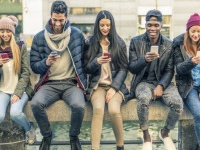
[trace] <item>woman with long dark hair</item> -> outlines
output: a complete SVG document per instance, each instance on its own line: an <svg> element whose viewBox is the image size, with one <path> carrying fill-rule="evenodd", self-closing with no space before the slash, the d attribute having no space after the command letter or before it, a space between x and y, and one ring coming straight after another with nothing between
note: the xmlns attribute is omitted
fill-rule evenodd
<svg viewBox="0 0 200 150"><path fill-rule="evenodd" d="M91 136L92 150L100 150L100 142L102 130L104 112L105 104L107 104L112 126L116 140L117 150L124 150L124 145L123 122L122 117L120 109L122 102L127 100L127 97L129 93L124 83L127 75L128 60L127 57L127 51L125 43L119 36L116 31L114 18L111 13L105 10L101 10L98 14L95 22L93 35L86 41L86 45L84 57L84 71L88 74L89 78L89 86L87 92L87 99L91 101L93 109L93 113L91 129Z"/></svg>

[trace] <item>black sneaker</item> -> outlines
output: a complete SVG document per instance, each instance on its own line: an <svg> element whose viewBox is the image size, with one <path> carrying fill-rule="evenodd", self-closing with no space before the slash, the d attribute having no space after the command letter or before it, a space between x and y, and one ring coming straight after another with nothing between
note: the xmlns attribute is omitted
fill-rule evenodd
<svg viewBox="0 0 200 150"><path fill-rule="evenodd" d="M79 140L78 136L70 136L70 142L71 150L82 150L81 144Z"/></svg>
<svg viewBox="0 0 200 150"><path fill-rule="evenodd" d="M48 137L43 137L42 141L40 145L39 150L50 150L50 147L52 136Z"/></svg>

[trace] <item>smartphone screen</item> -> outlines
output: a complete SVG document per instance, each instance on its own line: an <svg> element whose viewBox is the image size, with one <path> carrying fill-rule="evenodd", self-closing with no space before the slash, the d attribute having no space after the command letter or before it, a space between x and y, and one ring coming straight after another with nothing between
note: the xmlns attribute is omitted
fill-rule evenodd
<svg viewBox="0 0 200 150"><path fill-rule="evenodd" d="M151 46L151 52L154 52L158 54L158 46Z"/></svg>
<svg viewBox="0 0 200 150"><path fill-rule="evenodd" d="M51 54L56 55L56 58L59 58L60 56L57 51L52 51Z"/></svg>
<svg viewBox="0 0 200 150"><path fill-rule="evenodd" d="M5 58L9 58L8 53L0 53L0 56L3 60Z"/></svg>
<svg viewBox="0 0 200 150"><path fill-rule="evenodd" d="M107 58L110 58L110 53L106 52L105 53L104 51L103 56L107 56Z"/></svg>
<svg viewBox="0 0 200 150"><path fill-rule="evenodd" d="M196 56L200 56L200 51L197 51Z"/></svg>

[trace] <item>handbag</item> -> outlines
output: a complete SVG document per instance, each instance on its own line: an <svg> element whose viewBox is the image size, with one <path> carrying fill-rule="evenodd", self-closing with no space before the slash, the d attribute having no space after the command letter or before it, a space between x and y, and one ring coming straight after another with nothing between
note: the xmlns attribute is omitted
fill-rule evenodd
<svg viewBox="0 0 200 150"><path fill-rule="evenodd" d="M41 86L47 82L49 78L50 70L47 70L47 71L43 77L38 84L37 83L34 89L35 94L41 87Z"/></svg>

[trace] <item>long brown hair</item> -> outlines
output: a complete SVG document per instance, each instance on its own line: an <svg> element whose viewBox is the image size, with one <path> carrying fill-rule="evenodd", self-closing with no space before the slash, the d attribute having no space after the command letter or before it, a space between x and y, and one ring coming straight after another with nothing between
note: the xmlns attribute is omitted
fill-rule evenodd
<svg viewBox="0 0 200 150"><path fill-rule="evenodd" d="M192 41L190 37L189 36L189 30L187 30L187 31L184 35L184 45L185 49L190 55L195 56L196 56L197 51L200 50L200 39L197 43L197 47L196 51L192 45Z"/></svg>
<svg viewBox="0 0 200 150"><path fill-rule="evenodd" d="M10 41L10 47L12 52L14 63L13 65L14 69L14 73L17 74L18 74L21 68L20 53L20 49L17 43L16 42L14 35L12 34ZM4 43L3 42L3 41L4 40L0 39L0 44Z"/></svg>

